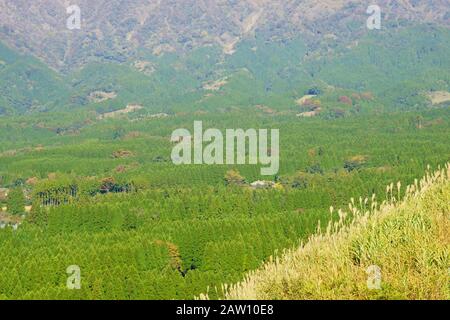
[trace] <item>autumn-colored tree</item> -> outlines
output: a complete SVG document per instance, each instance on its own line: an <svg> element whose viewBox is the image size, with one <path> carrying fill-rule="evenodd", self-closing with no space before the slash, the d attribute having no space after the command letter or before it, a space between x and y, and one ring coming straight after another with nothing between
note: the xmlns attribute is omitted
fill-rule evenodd
<svg viewBox="0 0 450 320"><path fill-rule="evenodd" d="M352 106L353 104L353 103L352 99L346 96L342 96L339 98L339 102L340 102L347 105Z"/></svg>
<svg viewBox="0 0 450 320"><path fill-rule="evenodd" d="M361 94L361 98L364 100L373 100L374 98L374 96L372 92L365 92Z"/></svg>
<svg viewBox="0 0 450 320"><path fill-rule="evenodd" d="M227 172L225 176L225 181L227 185L243 185L245 182L245 178L241 176L239 172L236 170L233 169L228 171Z"/></svg>
<svg viewBox="0 0 450 320"><path fill-rule="evenodd" d="M313 111L321 108L321 101L317 99L306 99L302 104L302 110L306 110Z"/></svg>

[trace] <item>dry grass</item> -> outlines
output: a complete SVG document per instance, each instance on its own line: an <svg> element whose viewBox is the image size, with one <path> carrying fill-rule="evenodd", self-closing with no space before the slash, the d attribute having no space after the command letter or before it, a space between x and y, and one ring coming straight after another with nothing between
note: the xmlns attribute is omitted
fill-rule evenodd
<svg viewBox="0 0 450 320"><path fill-rule="evenodd" d="M203 84L203 88L204 90L213 91L218 91L224 86L228 83L228 78L225 78L214 81L211 81Z"/></svg>
<svg viewBox="0 0 450 320"><path fill-rule="evenodd" d="M90 93L88 98L90 102L98 103L106 101L111 99L115 99L117 96L118 95L114 92L95 91Z"/></svg>
<svg viewBox="0 0 450 320"><path fill-rule="evenodd" d="M303 97L296 100L296 104L299 106L301 106L308 100L310 100L316 97L316 95L307 95L303 96Z"/></svg>
<svg viewBox="0 0 450 320"><path fill-rule="evenodd" d="M374 195L371 199L352 200L347 209L337 211L330 207L330 214L339 216L339 221L329 225L327 229L312 236L306 244L295 250L287 251L282 258L268 263L262 268L248 275L242 283L225 287L227 299L257 300L262 299L290 299L294 300L317 299L450 299L449 273L450 211L450 163L443 168L432 174L428 172L423 179L408 187L404 193L400 184L387 186L387 198L379 205ZM373 265L381 269L381 287L376 289L369 289L368 282L370 278L367 269ZM399 194L406 194L399 201Z"/></svg>
<svg viewBox="0 0 450 320"><path fill-rule="evenodd" d="M450 92L444 91L437 91L433 92L430 92L428 95L433 105L436 105L450 101Z"/></svg>
<svg viewBox="0 0 450 320"><path fill-rule="evenodd" d="M145 61L139 60L141 61L136 61L134 62L134 66L138 71L143 73L147 75L149 75L153 74L156 70L156 68L154 64L149 61Z"/></svg>
<svg viewBox="0 0 450 320"><path fill-rule="evenodd" d="M128 104L126 107L126 108L115 111L109 112L98 116L97 119L101 120L104 119L116 118L116 117L130 113L143 109L143 107L142 105L132 104Z"/></svg>

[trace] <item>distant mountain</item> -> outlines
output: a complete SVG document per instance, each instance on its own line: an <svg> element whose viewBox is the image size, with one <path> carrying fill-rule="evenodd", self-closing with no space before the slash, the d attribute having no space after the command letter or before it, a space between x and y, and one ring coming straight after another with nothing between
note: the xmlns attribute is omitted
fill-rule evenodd
<svg viewBox="0 0 450 320"><path fill-rule="evenodd" d="M81 13L81 30L66 28L67 8L76 2L59 0L0 0L0 115L21 114L57 110L105 113L125 108L129 104L137 104L152 112L178 112L262 105L281 110L310 113L313 106L305 105L299 111L295 102L313 87L321 87L322 116L331 108L339 115L355 111L344 104L334 106L340 96L369 92L378 98L361 106L357 103L356 110L409 109L426 107L428 91L449 92L448 70L450 63L449 0L413 1L378 1L382 15L382 30L368 30L366 23L368 2L360 0L305 0L301 1L285 0L258 1L180 0L157 1L135 0L77 0Z"/></svg>
<svg viewBox="0 0 450 320"><path fill-rule="evenodd" d="M11 47L40 58L55 69L64 70L83 65L92 60L101 60L123 62L143 51L158 55L167 52L184 52L208 45L217 45L221 47L224 54L232 54L241 41L258 35L267 41L289 39L301 36L310 46L311 50L319 49L322 42L327 39L334 38L341 42L350 42L366 33L365 21L368 17L366 10L370 3L362 0L239 0L168 0L164 1L144 0L79 0L75 1L61 0L0 0L0 39ZM449 26L450 16L449 11L450 5L448 0L381 0L376 2L381 8L385 27L394 28L411 23L421 22ZM67 30L66 25L67 15L66 8L76 3L81 9L81 30Z"/></svg>

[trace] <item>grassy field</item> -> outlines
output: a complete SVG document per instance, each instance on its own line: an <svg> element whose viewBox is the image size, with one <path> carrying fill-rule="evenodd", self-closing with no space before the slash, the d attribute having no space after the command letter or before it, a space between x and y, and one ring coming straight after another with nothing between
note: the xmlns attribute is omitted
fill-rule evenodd
<svg viewBox="0 0 450 320"><path fill-rule="evenodd" d="M376 198L366 199L350 203L348 208L336 210L330 209L330 214L339 216L339 221L332 223L324 230L320 230L303 245L297 249L286 252L283 256L267 264L258 271L250 273L242 283L228 287L227 299L358 299L433 299L446 300L450 299L449 266L450 202L450 167L448 163L445 168L433 173L428 172L424 178L407 187L405 195L400 197L401 184L388 186L388 198L378 205Z"/></svg>

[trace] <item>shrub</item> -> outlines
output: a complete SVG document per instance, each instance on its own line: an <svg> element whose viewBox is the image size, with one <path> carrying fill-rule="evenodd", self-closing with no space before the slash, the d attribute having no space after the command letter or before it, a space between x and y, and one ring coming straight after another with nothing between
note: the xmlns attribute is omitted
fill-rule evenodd
<svg viewBox="0 0 450 320"><path fill-rule="evenodd" d="M245 179L240 174L237 170L228 170L224 178L227 185L241 185L245 184Z"/></svg>

